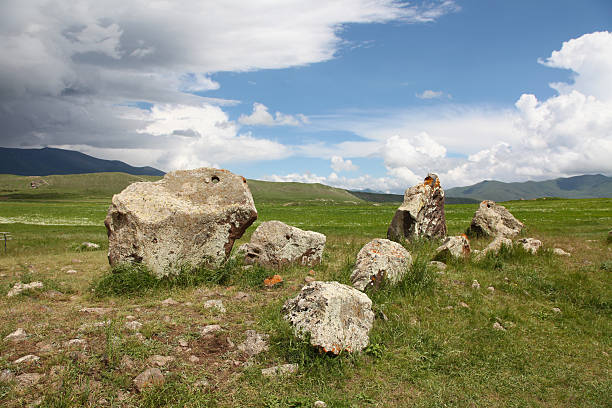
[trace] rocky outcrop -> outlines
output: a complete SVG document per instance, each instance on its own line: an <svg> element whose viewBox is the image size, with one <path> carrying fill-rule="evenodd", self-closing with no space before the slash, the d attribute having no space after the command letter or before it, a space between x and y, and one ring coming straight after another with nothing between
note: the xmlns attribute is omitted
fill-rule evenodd
<svg viewBox="0 0 612 408"><path fill-rule="evenodd" d="M196 266L205 263L216 266L222 263L230 253L234 242L258 217L251 193L245 179L228 171L210 168L201 168L194 170L169 172L161 181L133 183L113 198L105 222L109 240L109 261L112 266L127 261L144 263L159 277L175 272L183 265Z"/></svg>
<svg viewBox="0 0 612 408"><path fill-rule="evenodd" d="M425 179L423 183L412 187L405 191L403 203L397 210L388 229L387 238L396 241L403 239L411 240L417 237L424 237L431 238L435 237L442 238L446 235L446 223L444 205L444 191L436 174L429 174Z"/></svg>
<svg viewBox="0 0 612 408"><path fill-rule="evenodd" d="M526 251L531 253L535 255L542 246L543 245L541 241L533 238L522 238L517 241Z"/></svg>
<svg viewBox="0 0 612 408"><path fill-rule="evenodd" d="M481 202L479 208L475 213L468 231L468 235L473 236L500 236L511 237L520 233L524 225L519 221L504 207L495 203L494 201L486 200Z"/></svg>
<svg viewBox="0 0 612 408"><path fill-rule="evenodd" d="M400 244L386 239L374 239L365 245L358 253L355 267L350 278L353 286L362 291L370 287L377 287L384 281L394 285L402 279L412 264L412 258L409 252Z"/></svg>
<svg viewBox="0 0 612 408"><path fill-rule="evenodd" d="M325 352L337 354L343 351L354 352L364 349L369 343L369 332L372 327L374 319L374 313L371 308L372 302L367 295L354 288L335 282L327 282L315 281L304 286L299 294L294 298L287 301L283 307L284 318L291 323L297 337L303 338L308 337L311 344Z"/></svg>
<svg viewBox="0 0 612 408"><path fill-rule="evenodd" d="M259 264L266 267L277 268L294 263L299 263L303 265L314 265L320 263L326 241L326 236L320 233L311 231L305 231L278 221L270 221L260 224L253 234L250 242L241 246L239 250L245 253L245 264Z"/></svg>
<svg viewBox="0 0 612 408"><path fill-rule="evenodd" d="M450 257L456 258L469 256L471 250L470 246L469 241L465 235L458 236L451 236L446 238L443 242L441 246L436 249L436 253L435 260L444 260Z"/></svg>

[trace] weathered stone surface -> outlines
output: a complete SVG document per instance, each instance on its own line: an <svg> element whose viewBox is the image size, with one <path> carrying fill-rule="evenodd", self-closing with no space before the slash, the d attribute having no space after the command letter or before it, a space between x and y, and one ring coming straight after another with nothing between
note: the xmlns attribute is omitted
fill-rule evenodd
<svg viewBox="0 0 612 408"><path fill-rule="evenodd" d="M132 331L136 331L140 330L143 326L143 324L137 321L128 321L130 322L126 322L124 325L125 328Z"/></svg>
<svg viewBox="0 0 612 408"><path fill-rule="evenodd" d="M168 356L154 355L147 360L149 364L154 365L158 365L156 366L162 367L174 361L176 357L172 356Z"/></svg>
<svg viewBox="0 0 612 408"><path fill-rule="evenodd" d="M519 221L503 206L496 204L494 201L486 200L481 202L479 208L475 213L468 231L469 236L504 236L509 237L519 234L524 225Z"/></svg>
<svg viewBox="0 0 612 408"><path fill-rule="evenodd" d="M446 270L447 266L445 263L438 261L430 261L429 264L432 267L437 269L439 271L437 272L442 272Z"/></svg>
<svg viewBox="0 0 612 408"><path fill-rule="evenodd" d="M25 373L16 377L17 382L19 386L24 388L31 387L37 384L42 380L44 376L43 374L35 373Z"/></svg>
<svg viewBox="0 0 612 408"><path fill-rule="evenodd" d="M396 212L388 229L387 238L391 240L398 241L404 239L410 240L416 237L425 237L429 238L436 237L443 238L446 234L446 225L444 205L444 191L436 174L429 174L425 179L423 183L412 187L405 191L403 203Z"/></svg>
<svg viewBox="0 0 612 408"><path fill-rule="evenodd" d="M405 275L412 264L412 258L409 252L400 244L386 239L374 239L365 245L358 253L355 268L352 273L350 278L353 286L362 291L370 287L377 287L384 281L394 284L398 283Z"/></svg>
<svg viewBox="0 0 612 408"><path fill-rule="evenodd" d="M256 263L266 267L277 268L296 262L306 265L314 265L320 263L326 241L326 236L320 233L312 231L305 231L278 221L263 222L254 232L250 242L241 246L239 250L245 253L245 264L252 264Z"/></svg>
<svg viewBox="0 0 612 408"><path fill-rule="evenodd" d="M200 331L200 335L202 336L206 336L222 330L221 326L216 324L212 324L214 325L207 325L203 327Z"/></svg>
<svg viewBox="0 0 612 408"><path fill-rule="evenodd" d="M222 300L218 299L212 299L206 301L203 306L208 309L215 309L221 313L225 313L226 309L224 305Z"/></svg>
<svg viewBox="0 0 612 408"><path fill-rule="evenodd" d="M18 328L18 329L11 333L7 335L4 339L5 341L18 342L25 340L27 338L27 334L23 328Z"/></svg>
<svg viewBox="0 0 612 408"><path fill-rule="evenodd" d="M151 368L141 373L135 378L133 382L137 389L141 392L147 387L163 385L165 383L165 379L161 371L157 368Z"/></svg>
<svg viewBox="0 0 612 408"><path fill-rule="evenodd" d="M35 355L29 354L30 355L26 355L14 361L14 364L28 364L36 362L40 360L40 357L39 357Z"/></svg>
<svg viewBox="0 0 612 408"><path fill-rule="evenodd" d="M464 257L469 255L471 251L469 241L465 235L461 235L459 236L451 236L446 238L443 242L441 246L436 249L436 254L435 259L438 260L442 259L446 259L450 256L457 258L460 257Z"/></svg>
<svg viewBox="0 0 612 408"><path fill-rule="evenodd" d="M532 238L522 238L517 241L525 250L535 255L542 246L542 242L539 240Z"/></svg>
<svg viewBox="0 0 612 408"><path fill-rule="evenodd" d="M257 214L251 193L244 178L228 171L210 168L169 172L161 181L133 183L113 198L105 222L109 240L109 261L111 265L127 261L144 263L159 277L175 271L183 264L198 265L204 263L219 265L230 254L233 244L256 219Z"/></svg>
<svg viewBox="0 0 612 408"><path fill-rule="evenodd" d="M503 236L498 236L490 243L480 252L476 254L476 259L480 259L484 257L489 253L497 254L503 246L510 248L514 245L510 239Z"/></svg>
<svg viewBox="0 0 612 408"><path fill-rule="evenodd" d="M374 313L371 308L372 302L367 295L352 287L335 282L327 282L315 281L304 286L299 294L294 298L287 301L283 307L284 318L291 323L297 336L302 338L308 334L312 345L326 352L337 354L344 350L350 352L360 351L368 345L369 341L368 335L374 320Z"/></svg>
<svg viewBox="0 0 612 408"><path fill-rule="evenodd" d="M0 372L0 382L11 382L15 380L15 375L9 369L5 369L1 371Z"/></svg>
<svg viewBox="0 0 612 408"><path fill-rule="evenodd" d="M42 282L36 281L37 282L33 282L26 284L24 284L20 282L15 283L15 285L11 288L7 294L7 297L12 297L20 294L24 291L30 290L33 289L40 289L44 286Z"/></svg>
<svg viewBox="0 0 612 408"><path fill-rule="evenodd" d="M261 370L262 375L265 377L272 377L281 375L286 375L296 373L298 369L298 364L285 364L266 368Z"/></svg>
<svg viewBox="0 0 612 408"><path fill-rule="evenodd" d="M89 242L83 242L81 245L86 248L93 249L99 249L100 247L100 245L95 243Z"/></svg>
<svg viewBox="0 0 612 408"><path fill-rule="evenodd" d="M553 251L554 254L560 256L571 256L571 254L560 248L554 248Z"/></svg>
<svg viewBox="0 0 612 408"><path fill-rule="evenodd" d="M246 337L245 341L238 346L238 350L244 353L249 357L253 356L268 350L268 341L269 335L257 333L255 330L246 330Z"/></svg>

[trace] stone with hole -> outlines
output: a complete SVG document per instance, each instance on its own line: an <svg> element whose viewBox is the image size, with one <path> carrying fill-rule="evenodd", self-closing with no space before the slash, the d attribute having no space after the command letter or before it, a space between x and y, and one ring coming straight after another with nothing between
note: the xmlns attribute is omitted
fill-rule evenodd
<svg viewBox="0 0 612 408"><path fill-rule="evenodd" d="M374 239L365 245L358 253L355 267L350 277L352 285L356 288L362 291L368 288L377 288L383 281L393 285L401 281L412 265L412 258L409 252L400 244L386 239Z"/></svg>
<svg viewBox="0 0 612 408"><path fill-rule="evenodd" d="M257 218L257 213L250 190L245 179L228 171L211 168L201 168L193 170L180 170L166 174L162 180L155 182L138 182L132 184L118 194L114 195L105 222L109 240L109 263L114 265L124 262L141 262L147 265L157 277L181 271L181 266L207 264L218 267L229 255L234 243Z"/></svg>

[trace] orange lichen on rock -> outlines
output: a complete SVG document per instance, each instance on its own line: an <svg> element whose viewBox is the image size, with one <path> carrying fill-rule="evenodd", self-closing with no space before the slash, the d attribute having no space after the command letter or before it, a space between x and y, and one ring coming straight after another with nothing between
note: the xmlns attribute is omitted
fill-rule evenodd
<svg viewBox="0 0 612 408"><path fill-rule="evenodd" d="M283 280L283 278L279 275L277 274L273 276L265 279L264 280L264 285L267 287L272 287L282 282Z"/></svg>

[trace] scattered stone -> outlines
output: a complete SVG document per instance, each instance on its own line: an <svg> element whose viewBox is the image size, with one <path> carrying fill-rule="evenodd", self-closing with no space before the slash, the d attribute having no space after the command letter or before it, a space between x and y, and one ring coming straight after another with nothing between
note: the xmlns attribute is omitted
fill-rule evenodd
<svg viewBox="0 0 612 408"><path fill-rule="evenodd" d="M89 242L83 242L81 245L86 248L91 249L99 249L100 247L100 245L95 243Z"/></svg>
<svg viewBox="0 0 612 408"><path fill-rule="evenodd" d="M304 279L305 282L308 283L313 282L317 279L311 276L306 276Z"/></svg>
<svg viewBox="0 0 612 408"><path fill-rule="evenodd" d="M170 363L175 360L175 356L169 356L153 355L147 360L149 364L156 365L160 367L162 367Z"/></svg>
<svg viewBox="0 0 612 408"><path fill-rule="evenodd" d="M298 369L298 364L285 364L266 368L261 370L261 374L265 377L272 377L282 375L286 375L296 373Z"/></svg>
<svg viewBox="0 0 612 408"><path fill-rule="evenodd" d="M227 336L226 340L228 347L228 348L232 349L236 346L235 345L232 340L228 337Z"/></svg>
<svg viewBox="0 0 612 408"><path fill-rule="evenodd" d="M387 238L394 241L399 241L403 239L411 240L417 237L438 238L443 238L446 234L446 225L444 205L444 191L436 174L428 174L423 183L412 187L405 191L403 203L397 210L392 220L387 232Z"/></svg>
<svg viewBox="0 0 612 408"><path fill-rule="evenodd" d="M105 327L109 325L110 321L106 320L108 321L89 323L85 323L80 326L78 330L79 331L85 331L90 330L96 328Z"/></svg>
<svg viewBox="0 0 612 408"><path fill-rule="evenodd" d="M473 289L480 289L481 286L480 285L478 281L477 280L473 280L473 281L472 285L471 285Z"/></svg>
<svg viewBox="0 0 612 408"><path fill-rule="evenodd" d="M318 400L319 401L315 401L313 405L314 408L327 408L327 404L325 402Z"/></svg>
<svg viewBox="0 0 612 408"><path fill-rule="evenodd" d="M188 341L186 339L180 338L178 342L179 344L179 346L184 347L188 347L189 345Z"/></svg>
<svg viewBox="0 0 612 408"><path fill-rule="evenodd" d="M75 346L82 347L86 345L86 340L77 338L69 340L63 344L66 347L73 347Z"/></svg>
<svg viewBox="0 0 612 408"><path fill-rule="evenodd" d="M22 328L17 328L15 331L7 335L4 339L6 341L16 342L20 342L26 339L27 335L24 329Z"/></svg>
<svg viewBox="0 0 612 408"><path fill-rule="evenodd" d="M3 383L11 382L15 380L15 375L9 369L5 369L1 371L0 372L0 382L5 382Z"/></svg>
<svg viewBox="0 0 612 408"><path fill-rule="evenodd" d="M206 388L209 386L209 382L205 379L201 379L203 380L199 380L194 383L194 386L198 388Z"/></svg>
<svg viewBox="0 0 612 408"><path fill-rule="evenodd" d="M488 289L487 290L493 293L495 290L496 289L492 286L490 286L486 288Z"/></svg>
<svg viewBox="0 0 612 408"><path fill-rule="evenodd" d="M53 345L48 343L42 342L38 342L36 345L36 347L40 354L41 353L46 354L53 353L55 350Z"/></svg>
<svg viewBox="0 0 612 408"><path fill-rule="evenodd" d="M532 238L522 238L517 241L518 243L522 245L524 249L532 254L536 254L538 251L542 246L542 242L539 240Z"/></svg>
<svg viewBox="0 0 612 408"><path fill-rule="evenodd" d="M181 264L199 265L205 262L215 266L220 265L230 254L234 243L257 218L257 212L246 179L228 171L210 168L200 168L193 170L181 170L167 173L162 180L155 182L139 182L131 184L120 193L113 196L105 223L109 239L109 263L114 265L127 261L145 263L157 277L168 275Z"/></svg>
<svg viewBox="0 0 612 408"><path fill-rule="evenodd" d="M234 294L234 299L241 300L248 300L250 299L250 295L247 293L239 291L240 292L236 292L235 296Z"/></svg>
<svg viewBox="0 0 612 408"><path fill-rule="evenodd" d="M78 311L85 313L88 313L100 315L104 315L113 311L115 309L110 308L96 307L85 307L87 308L82 308Z"/></svg>
<svg viewBox="0 0 612 408"><path fill-rule="evenodd" d="M479 208L475 213L467 233L472 236L503 236L510 237L519 234L524 226L521 222L516 219L505 207L497 204L494 201L486 200L481 202Z"/></svg>
<svg viewBox="0 0 612 408"><path fill-rule="evenodd" d="M41 359L38 356L31 354L28 355L26 355L14 361L15 364L20 364L24 363L25 364L29 364L37 361Z"/></svg>
<svg viewBox="0 0 612 408"><path fill-rule="evenodd" d="M560 256L566 256L570 257L571 255L571 253L567 252L564 250L560 248L554 248L553 251L554 254Z"/></svg>
<svg viewBox="0 0 612 408"><path fill-rule="evenodd" d="M440 272L441 272L446 270L447 266L444 262L436 261L431 261L430 260L429 265L435 268Z"/></svg>
<svg viewBox="0 0 612 408"><path fill-rule="evenodd" d="M367 288L375 287L379 287L384 280L393 285L399 283L412 265L412 258L409 252L400 244L386 239L374 239L365 245L358 253L355 267L350 277L353 287L363 291Z"/></svg>
<svg viewBox="0 0 612 408"><path fill-rule="evenodd" d="M200 360L197 356L193 355L192 354L189 358L189 361L192 363L198 363Z"/></svg>
<svg viewBox="0 0 612 408"><path fill-rule="evenodd" d="M63 293L56 290L48 290L43 293L44 296L51 299L56 299L64 297L64 295Z"/></svg>
<svg viewBox="0 0 612 408"><path fill-rule="evenodd" d="M131 321L136 320L136 317L132 315L129 315L125 317L126 320Z"/></svg>
<svg viewBox="0 0 612 408"><path fill-rule="evenodd" d="M501 249L503 245L508 248L512 248L513 245L510 239L500 235L495 237L493 241L479 253L477 255L477 259L483 258L487 253L492 253L497 254Z"/></svg>
<svg viewBox="0 0 612 408"><path fill-rule="evenodd" d="M238 250L245 253L244 264L259 264L266 267L277 268L297 262L303 265L314 265L320 263L326 241L326 236L320 233L311 231L305 231L278 221L270 221L261 223L254 232L249 243L242 245Z"/></svg>
<svg viewBox="0 0 612 408"><path fill-rule="evenodd" d="M283 307L284 318L290 322L293 327L296 336L302 338L309 336L310 342L313 346L334 354L338 354L342 351L355 352L360 351L368 345L369 341L368 335L374 321L374 313L371 308L373 303L364 293L346 285L335 282L327 282L315 281L304 286L296 297L287 301Z"/></svg>
<svg viewBox="0 0 612 408"><path fill-rule="evenodd" d="M459 236L450 236L445 239L441 245L436 250L435 260L446 259L450 257L458 258L461 257L465 257L469 255L471 250L469 241L465 235L461 235Z"/></svg>
<svg viewBox="0 0 612 408"><path fill-rule="evenodd" d="M561 313L561 309L557 307L553 307L555 308L552 308L552 311L555 313Z"/></svg>
<svg viewBox="0 0 612 408"><path fill-rule="evenodd" d="M129 330L134 331L139 331L143 326L143 324L139 322L134 320L135 321L129 321L125 323L124 327Z"/></svg>
<svg viewBox="0 0 612 408"><path fill-rule="evenodd" d="M454 308L454 306L450 305L448 306L446 306L445 309L448 310L453 310Z"/></svg>
<svg viewBox="0 0 612 408"><path fill-rule="evenodd" d="M222 301L223 300L217 299L212 299L206 301L203 306L209 309L213 308L217 309L220 313L224 313L227 311L226 310Z"/></svg>
<svg viewBox="0 0 612 408"><path fill-rule="evenodd" d="M77 274L77 271L73 269L70 269L66 271L66 274Z"/></svg>
<svg viewBox="0 0 612 408"><path fill-rule="evenodd" d="M133 380L134 384L139 392L142 392L145 388L153 386L159 386L165 384L165 379L161 371L157 368L151 368L141 373Z"/></svg>
<svg viewBox="0 0 612 408"><path fill-rule="evenodd" d="M24 388L31 387L37 384L41 381L44 376L43 374L35 373L25 373L16 377L17 382L19 386Z"/></svg>
<svg viewBox="0 0 612 408"><path fill-rule="evenodd" d="M123 355L121 360L120 363L120 367L126 370L130 370L134 368L135 364L133 360L127 355Z"/></svg>
<svg viewBox="0 0 612 408"><path fill-rule="evenodd" d="M493 325L493 329L501 331L506 331L506 330L499 322L495 322Z"/></svg>
<svg viewBox="0 0 612 408"><path fill-rule="evenodd" d="M44 286L42 282L37 281L26 284L24 284L20 282L15 283L15 285L11 288L7 294L7 297L12 297L20 294L25 291L35 289L40 289Z"/></svg>
<svg viewBox="0 0 612 408"><path fill-rule="evenodd" d="M460 307L466 308L469 309L469 305L466 303L462 301L458 303Z"/></svg>
<svg viewBox="0 0 612 408"><path fill-rule="evenodd" d="M217 324L212 324L214 325L208 325L203 327L200 331L201 336L206 336L222 330L221 326Z"/></svg>
<svg viewBox="0 0 612 408"><path fill-rule="evenodd" d="M273 287L283 282L283 278L280 275L276 274L271 277L264 279L264 285L267 287Z"/></svg>
<svg viewBox="0 0 612 408"><path fill-rule="evenodd" d="M238 346L238 350L246 354L249 358L262 352L269 350L268 343L269 335L257 333L255 330L246 330L246 337L245 341Z"/></svg>
<svg viewBox="0 0 612 408"><path fill-rule="evenodd" d="M177 305L180 303L171 298L168 298L164 300L160 303L164 306L172 306Z"/></svg>

